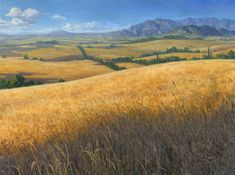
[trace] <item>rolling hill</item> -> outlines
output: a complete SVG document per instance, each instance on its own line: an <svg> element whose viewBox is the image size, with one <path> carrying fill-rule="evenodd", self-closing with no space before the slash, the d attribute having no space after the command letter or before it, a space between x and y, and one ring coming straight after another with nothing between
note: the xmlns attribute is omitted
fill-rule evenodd
<svg viewBox="0 0 235 175"><path fill-rule="evenodd" d="M234 119L231 115L230 97L234 91L235 84L235 61L209 60L165 64L127 70L71 82L0 91L0 152L4 154L0 158L0 174L17 174L17 172L24 172L22 174L99 174L115 174L118 166L118 174L125 174L137 172L143 172L147 174L167 171L170 175L175 172L180 175L182 171L192 174L207 172L211 170L211 164L216 165L212 172L223 170L229 173L233 156L232 152L234 135ZM119 162L125 162L122 166Z"/></svg>
<svg viewBox="0 0 235 175"><path fill-rule="evenodd" d="M73 33L62 30L57 30L59 31L53 31L47 34L46 36L53 37L62 37L71 36L71 37L76 35L76 33Z"/></svg>
<svg viewBox="0 0 235 175"><path fill-rule="evenodd" d="M182 112L179 107L179 98L184 98L183 102L187 110L197 109L199 113L204 111L202 104L206 103L210 96L215 92L224 96L230 94L234 85L235 66L234 61L194 61L190 62L174 63L161 65L157 65L127 70L89 78L82 80L59 84L46 85L34 87L0 91L1 129L0 141L5 140L8 144L21 142L28 135L20 134L26 131L32 136L27 142L35 140L44 141L45 135L50 138L51 128L46 127L54 122L56 127L60 127L65 120L74 121L80 120L80 124L85 117L88 120L93 120L94 112L98 114L113 113L119 113L120 109L123 113L130 114L132 110L142 111L147 108L156 115L163 110L171 109L175 111L175 117ZM214 104L211 109L207 109L208 114L212 111L218 110L223 100L210 102ZM216 89L210 86L216 83ZM40 133L35 134L40 126ZM48 118L53 119L46 122ZM63 108L64 104L66 104L66 108Z"/></svg>

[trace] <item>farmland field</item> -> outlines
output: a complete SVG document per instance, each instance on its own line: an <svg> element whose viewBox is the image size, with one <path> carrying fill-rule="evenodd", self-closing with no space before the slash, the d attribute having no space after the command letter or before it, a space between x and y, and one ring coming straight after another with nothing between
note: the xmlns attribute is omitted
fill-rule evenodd
<svg viewBox="0 0 235 175"><path fill-rule="evenodd" d="M50 62L34 60L23 60L23 59L19 57L20 58L9 58L0 60L0 78L4 78L12 75L22 73L25 77L25 78L33 80L39 80L42 82L56 82L61 79L68 81L75 80L101 74L112 72L113 71L109 68L99 64L93 61L87 60L70 61L56 62Z"/></svg>
<svg viewBox="0 0 235 175"><path fill-rule="evenodd" d="M39 44L37 40L33 41L37 44L28 45L27 43L21 45L10 47L5 55L15 55L19 57L9 57L0 61L0 73L2 78L12 74L23 73L27 79L36 79L41 80L44 82L56 82L56 80L62 79L66 81L79 79L101 74L107 73L112 71L111 68L106 65L102 65L98 62L94 60L86 60L78 47L81 45L84 49L87 55L108 61L109 61L115 58L123 57L123 58L127 57L132 58L135 60L147 60L149 61L157 58L156 54L152 56L139 57L142 55L159 51L163 52L172 47L176 47L178 49L183 49L186 47L193 51L199 50L201 53L170 53L160 54L158 58L163 59L173 56L190 60L194 58L203 58L206 54L207 56L208 46L213 53L213 56L222 53L226 54L231 50L235 49L235 41L232 40L226 41L218 39L211 40L211 39L198 40L194 39L190 40L169 40L165 39L136 43L128 43L126 40L120 41L113 39L108 41L92 39L83 41L84 43L88 42L90 44L80 44L73 41L72 39L69 43L65 40L58 39L59 43L52 45L45 43ZM134 62L124 61L113 63L120 67L131 68L135 68L143 66ZM23 60L24 55L28 56L29 60ZM6 46L2 48L4 50Z"/></svg>
<svg viewBox="0 0 235 175"><path fill-rule="evenodd" d="M120 45L120 47L108 49L102 48L91 48L87 49L89 54L92 55L106 59L108 59L118 57L132 56L137 57L145 53L148 53L156 51L162 51L166 50L166 49L174 46L178 48L182 48L187 47L193 50L199 50L203 52L207 52L208 47L211 47L212 50L215 50L215 52L219 52L231 50L235 49L235 41L220 41L200 40L158 40L154 41L140 43L126 44L124 44Z"/></svg>

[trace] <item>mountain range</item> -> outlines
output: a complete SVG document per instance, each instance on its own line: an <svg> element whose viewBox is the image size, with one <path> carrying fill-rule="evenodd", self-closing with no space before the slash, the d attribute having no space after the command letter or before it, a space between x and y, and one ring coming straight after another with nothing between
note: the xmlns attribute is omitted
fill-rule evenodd
<svg viewBox="0 0 235 175"><path fill-rule="evenodd" d="M130 28L117 31L111 32L112 35L118 37L151 37L160 35L173 34L190 34L206 36L213 36L234 35L235 33L235 20L228 19L206 18L187 18L182 20L160 19L150 20L131 26Z"/></svg>

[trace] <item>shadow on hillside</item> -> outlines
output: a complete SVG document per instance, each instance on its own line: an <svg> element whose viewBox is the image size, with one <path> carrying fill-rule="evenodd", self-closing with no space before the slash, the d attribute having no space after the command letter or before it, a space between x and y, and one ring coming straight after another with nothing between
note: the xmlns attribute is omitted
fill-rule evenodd
<svg viewBox="0 0 235 175"><path fill-rule="evenodd" d="M3 74L5 73L0 74L0 77L4 77L0 79L2 80L6 80L10 78L15 76L16 74L20 74L25 77L26 77L27 80L31 80L39 82L43 84L48 83L53 83L58 82L58 78L32 78L34 77L27 78L27 76L41 76L45 73L40 73L24 72L21 72L17 73L11 73Z"/></svg>
<svg viewBox="0 0 235 175"><path fill-rule="evenodd" d="M53 59L41 60L44 62L60 62L73 61L80 60L84 60L83 57L84 56L76 55L70 55L68 56L55 58Z"/></svg>
<svg viewBox="0 0 235 175"><path fill-rule="evenodd" d="M100 120L93 122L88 121L89 127L83 132L75 132L74 135L67 135L71 138L66 141L60 134L56 134L48 140L47 144L43 146L37 145L31 149L27 148L23 152L19 157L4 157L4 161L0 161L0 168L4 174L18 173L16 171L25 172L21 174L56 174L60 175L65 174L87 174L91 175L98 174L134 174L138 175L147 174L158 174L169 175L176 174L180 175L189 174L195 175L214 174L229 174L235 171L234 167L235 153L234 147L235 137L235 117L228 111L226 111L222 110L209 118L193 114L182 120L176 119L173 112L165 113L159 116L147 116L147 114L135 116L111 114L100 116L94 116ZM67 128L68 134L77 124L73 122L67 122ZM17 167L17 170L12 167Z"/></svg>

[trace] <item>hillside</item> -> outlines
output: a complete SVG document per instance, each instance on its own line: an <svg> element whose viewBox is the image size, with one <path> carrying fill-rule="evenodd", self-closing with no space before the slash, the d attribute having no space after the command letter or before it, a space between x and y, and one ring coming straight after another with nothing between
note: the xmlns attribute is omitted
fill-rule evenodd
<svg viewBox="0 0 235 175"><path fill-rule="evenodd" d="M77 35L74 33L68 32L63 30L59 30L57 31L53 31L47 34L48 37L63 37L70 36L71 37Z"/></svg>
<svg viewBox="0 0 235 175"><path fill-rule="evenodd" d="M19 134L27 131L32 136L28 141L36 139L42 141L44 140L44 135L50 136L50 128L46 127L51 124L61 129L65 120L75 121L79 118L81 124L84 117L88 120L92 119L94 112L100 114L108 112L114 113L118 112L116 106L127 114L133 109L141 111L143 106L147 107L150 111L156 114L163 110L170 108L180 113L179 105L183 105L178 103L179 95L184 99L185 108L189 111L192 105L196 108L207 102L205 98L212 96L213 91L217 91L222 94L231 93L231 89L234 85L235 74L234 71L235 66L234 61L200 61L196 62L189 62L175 63L152 66L103 75L74 82L17 89L0 91L1 126L0 127L2 133L6 133L0 135L0 140L7 140L11 143L17 144L20 140L25 140L26 134ZM221 102L215 101L212 109L206 109L209 111L219 109ZM217 89L213 89L212 84L216 84ZM37 132L40 126L40 133ZM50 117L50 121L46 120ZM66 103L66 108L63 107Z"/></svg>
<svg viewBox="0 0 235 175"><path fill-rule="evenodd" d="M0 151L11 156L1 157L0 167L4 175L15 171L14 166L26 174L41 172L52 172L52 174L101 174L105 171L115 175L116 170L115 166L120 166L118 171L124 174L131 171L152 173L158 171L163 172L162 167L171 174L180 170L189 172L208 171L212 163L218 167L212 170L217 171L222 166L230 166L228 157L220 148L229 152L233 135L224 136L224 134L230 134L234 133L229 124L235 122L229 118L231 108L230 101L235 85L235 66L234 61L210 60L212 61L197 61L165 64L127 70L103 75L72 82L0 91L0 133ZM199 169L195 169L192 162L197 162ZM162 159L157 167L152 165L158 162L158 158ZM120 165L121 160L126 162L124 167ZM11 168L4 162L11 162ZM141 163L148 159L145 165ZM159 152L152 153L159 148ZM225 161L226 159L226 164L219 163ZM169 166L168 161L173 161ZM207 146L213 144L213 148ZM142 155L147 156L143 159ZM231 170L223 168L227 171Z"/></svg>
<svg viewBox="0 0 235 175"><path fill-rule="evenodd" d="M186 26L180 27L173 31L171 34L182 35L193 35L198 36L196 35L201 36L220 36L224 35L224 34L215 28L208 26L202 26L188 25L190 26Z"/></svg>
<svg viewBox="0 0 235 175"><path fill-rule="evenodd" d="M185 36L190 35L197 36L201 36L205 37L210 36L225 36L234 35L235 33L234 31L231 31L223 28L221 29L217 29L213 27L207 25L201 26L191 25L187 25L189 26L185 26L179 27L169 34L180 35Z"/></svg>

